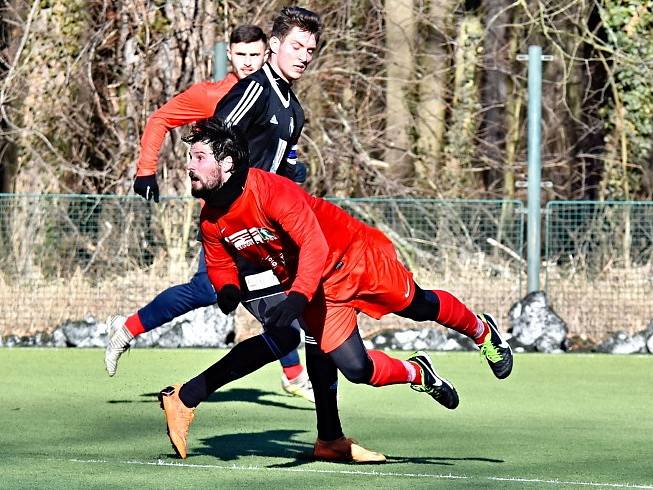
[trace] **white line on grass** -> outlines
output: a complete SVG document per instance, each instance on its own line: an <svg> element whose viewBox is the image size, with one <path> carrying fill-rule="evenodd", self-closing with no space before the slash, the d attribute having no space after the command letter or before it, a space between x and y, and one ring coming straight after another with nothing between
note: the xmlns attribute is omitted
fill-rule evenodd
<svg viewBox="0 0 653 490"><path fill-rule="evenodd" d="M554 479L536 479L513 477L470 477L462 475L419 473L406 473L375 471L353 470L339 470L303 468L273 468L253 466L198 464L171 462L162 460L152 461L139 461L135 460L121 461L100 460L92 459L85 460L77 459L70 459L70 462L90 464L117 464L162 466L204 469L208 468L238 471L273 471L307 473L392 477L425 478L460 480L484 480L521 483L540 483L554 485L570 485L596 487L619 488L653 490L653 485L643 484L615 483L607 483L576 481L566 481Z"/></svg>
<svg viewBox="0 0 653 490"><path fill-rule="evenodd" d="M604 483L594 482L572 481L567 481L554 479L550 480L521 478L513 477L508 478L496 477L487 477L488 480L507 482L532 483L543 483L555 485L572 485L583 486L598 487L621 488L646 489L653 489L653 485L646 485L623 483Z"/></svg>
<svg viewBox="0 0 653 490"><path fill-rule="evenodd" d="M179 467L190 468L206 468L221 469L241 471L274 471L308 473L333 474L339 474L369 476L387 476L406 477L429 478L452 479L466 479L469 477L464 476L437 474L405 473L370 471L346 470L313 469L309 468L273 468L252 466L197 464L170 462L159 460L155 462L139 461L132 460L126 461L94 460L87 460L71 459L70 462L98 464L124 464Z"/></svg>

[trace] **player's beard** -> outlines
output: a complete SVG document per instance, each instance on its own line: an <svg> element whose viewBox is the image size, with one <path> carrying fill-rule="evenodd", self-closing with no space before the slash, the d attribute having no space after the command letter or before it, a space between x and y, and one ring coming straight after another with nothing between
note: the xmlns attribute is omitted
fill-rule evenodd
<svg viewBox="0 0 653 490"><path fill-rule="evenodd" d="M242 194L245 183L248 173L248 167L245 165L235 171L226 179L222 176L216 176L215 180L212 179L203 184L201 188L191 188L191 192L193 196L204 200L208 206L226 209Z"/></svg>
<svg viewBox="0 0 653 490"><path fill-rule="evenodd" d="M191 178L191 192L192 196L198 198L206 200L207 197L224 186L225 182L223 176L218 173L217 175L212 175L207 178L205 178L193 172L189 172L189 178Z"/></svg>

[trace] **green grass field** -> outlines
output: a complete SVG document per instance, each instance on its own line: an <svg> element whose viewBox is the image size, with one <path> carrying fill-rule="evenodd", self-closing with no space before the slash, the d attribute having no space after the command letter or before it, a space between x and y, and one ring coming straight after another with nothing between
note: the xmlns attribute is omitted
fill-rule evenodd
<svg viewBox="0 0 653 490"><path fill-rule="evenodd" d="M154 395L167 384L183 381L210 365L221 352L212 350L133 350L123 358L116 378L108 378L103 369L103 350L48 349L0 349L0 428L0 488L285 488L567 488L653 488L653 356L555 355L517 355L511 378L497 381L474 353L433 354L437 369L456 385L462 401L457 411L447 411L426 396L401 385L379 389L353 385L341 379L341 413L346 433L367 446L385 453L389 463L377 466L312 462L309 457L315 435L313 410L308 402L280 394L278 365L270 365L246 379L226 387L200 406L189 436L189 457L183 461L175 458L165 433L164 419Z"/></svg>

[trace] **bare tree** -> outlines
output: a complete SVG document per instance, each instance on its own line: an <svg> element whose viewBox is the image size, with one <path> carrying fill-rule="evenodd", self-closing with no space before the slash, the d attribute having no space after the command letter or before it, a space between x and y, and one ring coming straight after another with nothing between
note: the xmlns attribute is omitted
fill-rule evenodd
<svg viewBox="0 0 653 490"><path fill-rule="evenodd" d="M522 197L514 182L526 178L526 65L514 61L531 44L538 44L555 59L545 64L543 100L543 175L555 185L548 198L637 198L650 196L653 94L650 89L653 29L651 0L606 0L461 2L452 0L310 0L306 6L323 14L325 31L314 63L295 88L308 115L299 155L310 167L309 190L313 193L344 196L411 195L434 197ZM213 44L238 23L259 23L268 31L274 14L285 2L273 1L254 3L231 0L129 1L1 0L0 37L1 189L36 192L130 193L141 133L149 114L175 94L211 75ZM179 131L173 131L160 156L163 193L185 194L183 147L179 143Z"/></svg>
<svg viewBox="0 0 653 490"><path fill-rule="evenodd" d="M410 106L415 97L412 92L415 62L415 44L417 28L417 24L412 0L387 0L385 4L386 16L386 64L387 68L386 91L386 147L385 160L388 166L387 171L388 176L403 183L411 182L414 176L413 159L411 153L411 132L413 121Z"/></svg>
<svg viewBox="0 0 653 490"><path fill-rule="evenodd" d="M442 155L446 126L447 103L450 99L449 84L451 77L451 50L450 41L454 32L454 25L450 22L456 4L451 0L432 0L426 3L425 11L420 15L421 21L417 38L419 50L417 56L418 102L416 110L417 125L416 132L417 143L416 178L415 187L426 192L437 190L437 168Z"/></svg>

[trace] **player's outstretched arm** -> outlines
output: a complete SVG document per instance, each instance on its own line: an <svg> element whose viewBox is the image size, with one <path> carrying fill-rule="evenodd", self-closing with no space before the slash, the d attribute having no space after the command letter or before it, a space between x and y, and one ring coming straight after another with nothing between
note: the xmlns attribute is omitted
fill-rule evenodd
<svg viewBox="0 0 653 490"><path fill-rule="evenodd" d="M211 117L219 101L235 83L235 77L229 77L217 83L204 82L193 85L187 90L174 97L151 115L148 119L140 143L140 155L137 165L136 177L133 190L147 200L159 201L159 191L156 179L159 153L166 135L170 129L192 123L199 120Z"/></svg>

